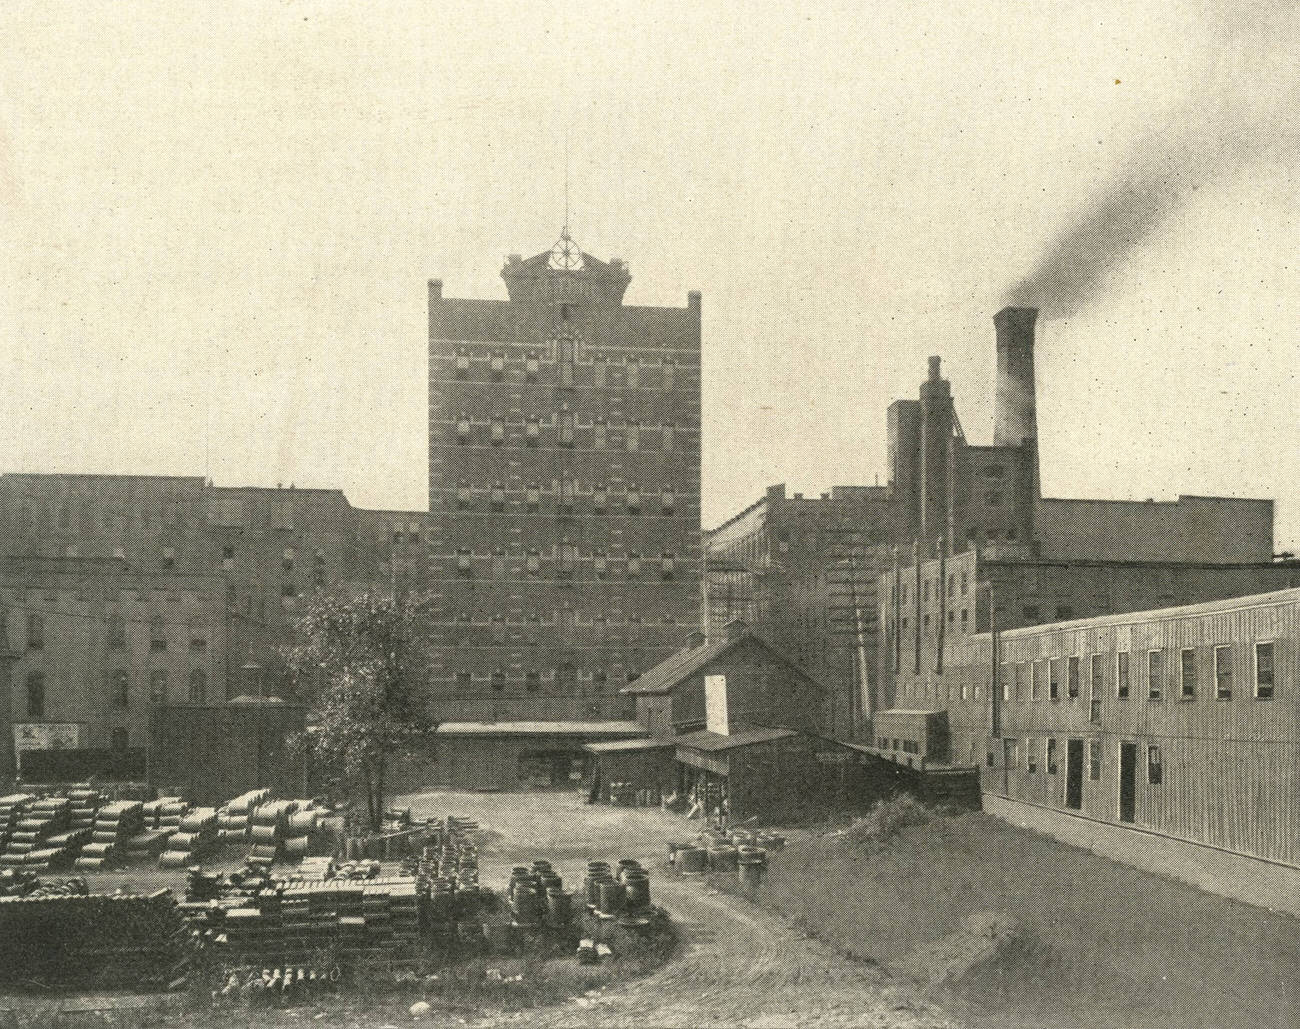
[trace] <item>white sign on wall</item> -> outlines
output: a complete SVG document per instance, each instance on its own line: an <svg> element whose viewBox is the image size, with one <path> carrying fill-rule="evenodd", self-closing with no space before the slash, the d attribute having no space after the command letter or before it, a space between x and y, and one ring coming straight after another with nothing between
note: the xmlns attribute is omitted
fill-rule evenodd
<svg viewBox="0 0 1300 1029"><path fill-rule="evenodd" d="M706 713L706 727L708 731L724 735L729 735L727 692L727 681L725 673L704 676Z"/></svg>
<svg viewBox="0 0 1300 1029"><path fill-rule="evenodd" d="M80 723L17 723L13 725L15 751L69 749L76 749L80 743Z"/></svg>

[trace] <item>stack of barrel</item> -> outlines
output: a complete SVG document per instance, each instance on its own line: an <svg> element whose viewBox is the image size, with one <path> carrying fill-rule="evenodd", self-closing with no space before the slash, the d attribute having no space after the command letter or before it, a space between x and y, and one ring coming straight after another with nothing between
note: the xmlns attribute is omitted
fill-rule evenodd
<svg viewBox="0 0 1300 1029"><path fill-rule="evenodd" d="M159 856L159 866L163 868L178 868L187 867L202 860L217 842L217 818L216 809L211 807L198 807L182 815L178 824L178 830L167 839L167 849Z"/></svg>
<svg viewBox="0 0 1300 1029"><path fill-rule="evenodd" d="M32 802L11 832L6 852L0 858L0 864L28 866L36 870L45 870L69 856L68 824L71 816L71 803L64 797L46 797ZM78 837L76 844L84 843L84 837ZM51 837L61 837L58 843L53 842Z"/></svg>
<svg viewBox="0 0 1300 1029"><path fill-rule="evenodd" d="M252 809L261 804L269 798L269 789L260 789L247 792L234 798L225 805L218 809L218 838L223 842L241 842L248 839Z"/></svg>
<svg viewBox="0 0 1300 1029"><path fill-rule="evenodd" d="M312 808L310 801L295 802L296 810L291 811L287 816L285 824L285 835L282 847L284 858L289 861L299 861L308 855L312 840L318 829L320 812Z"/></svg>
<svg viewBox="0 0 1300 1029"><path fill-rule="evenodd" d="M531 929L545 924L548 928L563 929L569 925L571 907L569 895L564 891L562 879L554 870L549 861L538 859L530 866L514 866L508 889L513 923L516 927Z"/></svg>
<svg viewBox="0 0 1300 1029"><path fill-rule="evenodd" d="M9 842L11 833L29 806L36 799L32 795L19 793L0 797L0 848L6 847Z"/></svg>
<svg viewBox="0 0 1300 1029"><path fill-rule="evenodd" d="M588 861L584 890L588 910L603 920L618 920L624 926L640 926L646 924L651 902L648 874L638 861L631 859L621 859L616 870L612 870L606 861Z"/></svg>
<svg viewBox="0 0 1300 1029"><path fill-rule="evenodd" d="M69 789L66 793L71 805L69 826L71 830L91 829L96 812L106 799L99 790L86 786L77 786Z"/></svg>
<svg viewBox="0 0 1300 1029"><path fill-rule="evenodd" d="M249 837L253 845L247 860L248 865L270 866L279 855L284 838L284 832L288 817L296 805L290 801L266 801L251 809Z"/></svg>
<svg viewBox="0 0 1300 1029"><path fill-rule="evenodd" d="M85 845L75 863L77 868L85 870L97 870L109 867L123 858L128 840L143 830L143 804L139 801L119 801L100 808L97 813L92 828L91 842Z"/></svg>

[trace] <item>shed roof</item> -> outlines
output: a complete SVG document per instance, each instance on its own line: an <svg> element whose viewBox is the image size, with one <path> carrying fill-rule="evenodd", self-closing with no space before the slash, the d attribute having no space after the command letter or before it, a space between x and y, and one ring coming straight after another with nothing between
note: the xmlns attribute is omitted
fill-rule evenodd
<svg viewBox="0 0 1300 1029"><path fill-rule="evenodd" d="M723 751L797 736L796 732L788 729L754 728L731 734L725 735L706 730L674 738L674 743L678 746L698 751L709 752Z"/></svg>
<svg viewBox="0 0 1300 1029"><path fill-rule="evenodd" d="M497 722L442 722L435 731L439 735L617 735L642 737L646 735L646 729L634 721L501 721Z"/></svg>
<svg viewBox="0 0 1300 1029"><path fill-rule="evenodd" d="M677 741L651 738L639 738L596 742L584 744L583 749L596 755L611 753L645 751L660 749L672 749Z"/></svg>
<svg viewBox="0 0 1300 1029"><path fill-rule="evenodd" d="M678 651L644 673L639 678L622 689L620 693L641 695L666 693L720 657L747 641L764 649L771 658L779 662L804 679L816 682L796 664L760 637L745 630L735 635L711 641L693 649Z"/></svg>

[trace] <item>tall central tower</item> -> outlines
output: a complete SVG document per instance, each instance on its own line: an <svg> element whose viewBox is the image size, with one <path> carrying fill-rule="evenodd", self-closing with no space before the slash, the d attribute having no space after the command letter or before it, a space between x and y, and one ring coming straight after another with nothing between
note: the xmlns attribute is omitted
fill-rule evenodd
<svg viewBox="0 0 1300 1029"><path fill-rule="evenodd" d="M621 718L628 713L619 689L680 646L700 621L700 294L691 292L685 308L635 307L622 303L631 277L622 260L603 262L580 250L565 230L553 248L526 260L511 255L502 271L508 301L445 299L438 279L429 283L429 578L437 603L430 688L436 717L446 720L580 720Z"/></svg>

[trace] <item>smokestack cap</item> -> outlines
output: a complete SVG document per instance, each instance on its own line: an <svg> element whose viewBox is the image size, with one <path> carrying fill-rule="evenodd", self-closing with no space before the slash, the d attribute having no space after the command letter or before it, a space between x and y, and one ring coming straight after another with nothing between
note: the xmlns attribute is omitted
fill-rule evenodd
<svg viewBox="0 0 1300 1029"><path fill-rule="evenodd" d="M928 377L930 381L938 381L940 378L941 357L937 355L933 355L928 358Z"/></svg>

